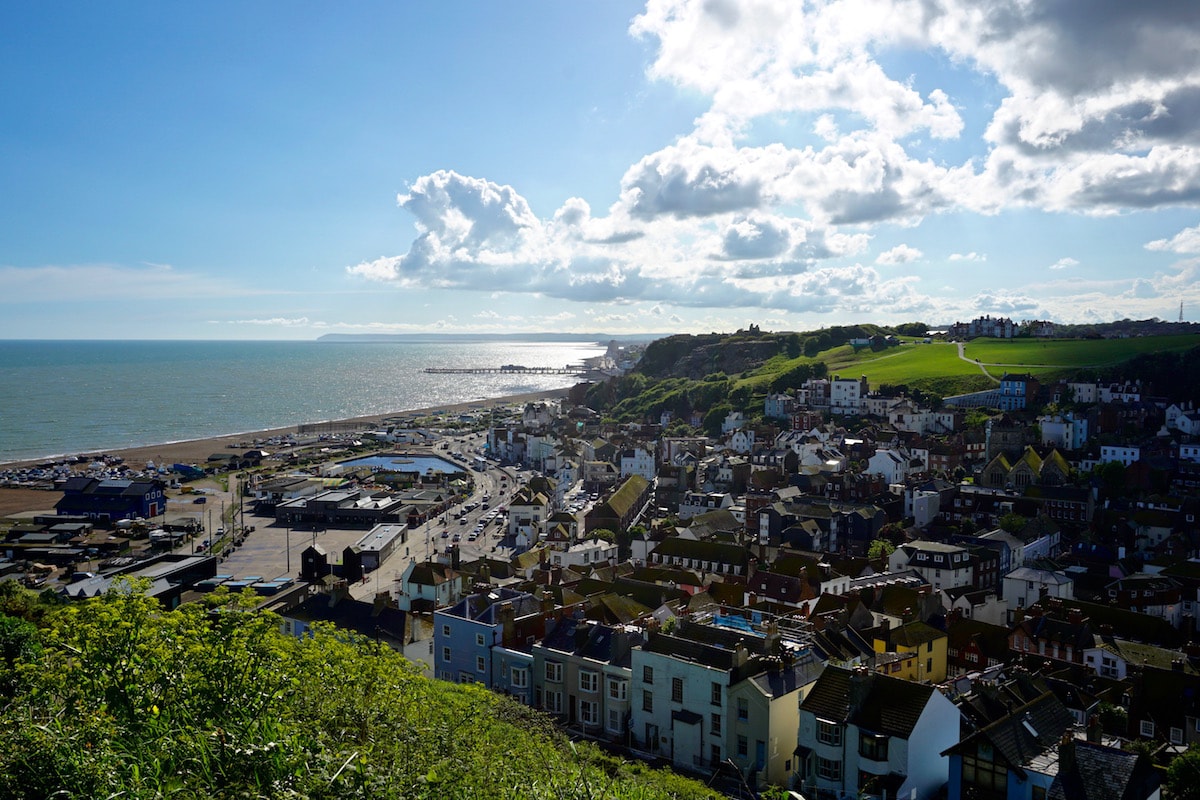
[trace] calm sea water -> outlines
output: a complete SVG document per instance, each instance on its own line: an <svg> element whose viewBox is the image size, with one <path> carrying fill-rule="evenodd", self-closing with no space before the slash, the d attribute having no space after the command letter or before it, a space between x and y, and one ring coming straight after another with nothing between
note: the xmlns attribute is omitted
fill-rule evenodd
<svg viewBox="0 0 1200 800"><path fill-rule="evenodd" d="M435 375L422 372L427 367L498 367L505 364L562 367L605 352L598 344L511 341L358 343L290 342L102 341L0 341L0 463L63 454L104 451L420 408L565 387L577 382L572 376L493 375Z"/></svg>

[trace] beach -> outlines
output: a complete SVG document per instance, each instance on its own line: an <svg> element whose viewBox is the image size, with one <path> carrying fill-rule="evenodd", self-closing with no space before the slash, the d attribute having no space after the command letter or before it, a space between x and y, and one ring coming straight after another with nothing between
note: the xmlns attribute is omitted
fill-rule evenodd
<svg viewBox="0 0 1200 800"><path fill-rule="evenodd" d="M255 448L253 442L294 435L304 428L317 428L323 425L343 429L358 426L365 430L398 418L411 418L441 414L457 415L496 407L558 399L566 396L568 389L557 389L413 409L399 409L388 413L242 433L184 441L172 442L107 451L103 455L120 456L126 466L139 470L152 461L155 465L192 464L203 467L211 455ZM0 488L0 518L18 513L51 508L60 494L41 490ZM0 468L16 468L40 464L52 459L44 458L5 463ZM82 451L73 455L102 455L93 451ZM270 446L262 448L270 452Z"/></svg>

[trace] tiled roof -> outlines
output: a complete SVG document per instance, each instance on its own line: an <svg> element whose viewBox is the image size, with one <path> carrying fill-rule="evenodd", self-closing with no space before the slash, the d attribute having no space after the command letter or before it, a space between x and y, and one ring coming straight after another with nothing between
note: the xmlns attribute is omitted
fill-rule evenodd
<svg viewBox="0 0 1200 800"><path fill-rule="evenodd" d="M1158 786L1159 780L1145 758L1134 753L1082 740L1075 739L1063 746L1064 750L1059 761L1059 771L1047 794L1049 800L1143 800Z"/></svg>
<svg viewBox="0 0 1200 800"><path fill-rule="evenodd" d="M801 704L801 709L822 718L838 722L847 722L876 733L907 739L934 691L933 687L868 671L856 672L839 667L828 666Z"/></svg>

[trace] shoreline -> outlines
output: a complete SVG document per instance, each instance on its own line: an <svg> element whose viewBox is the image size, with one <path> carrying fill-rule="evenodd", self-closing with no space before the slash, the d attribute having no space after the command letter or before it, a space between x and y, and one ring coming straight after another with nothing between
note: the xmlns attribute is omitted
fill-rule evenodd
<svg viewBox="0 0 1200 800"><path fill-rule="evenodd" d="M461 413L484 407L534 402L564 398L571 389L564 388L509 395L410 409L399 409L385 413L314 422L298 423L283 427L218 435L208 437L107 450L82 450L70 453L0 462L0 469L18 469L31 467L50 462L60 462L70 457L107 455L122 457L124 465L132 469L142 469L149 460L158 465L179 463L203 465L210 455L229 452L230 446L245 442L247 450L253 447L252 440L299 434L300 429L327 426L375 425L399 416L419 416L437 413Z"/></svg>

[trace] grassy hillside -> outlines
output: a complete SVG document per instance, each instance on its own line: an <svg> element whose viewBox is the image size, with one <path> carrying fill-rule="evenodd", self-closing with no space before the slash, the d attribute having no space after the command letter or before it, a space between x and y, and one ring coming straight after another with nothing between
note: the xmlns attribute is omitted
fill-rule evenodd
<svg viewBox="0 0 1200 800"><path fill-rule="evenodd" d="M965 355L984 364L1002 365L1024 371L1031 367L1043 371L1062 369L1100 368L1125 362L1141 354L1184 351L1200 345L1200 335L1174 335L1170 336L1152 336L1123 339L1051 339L1047 340L1029 339L1000 340L996 339L976 339L965 344Z"/></svg>
<svg viewBox="0 0 1200 800"><path fill-rule="evenodd" d="M280 633L278 617L255 612L229 595L212 594L209 605L188 604L168 613L136 591L46 610L10 581L0 584L0 632L0 798L513 798L717 798L708 788L676 775L606 756L590 744L569 744L547 717L480 687L429 680L392 650L334 629L321 629L304 641Z"/></svg>
<svg viewBox="0 0 1200 800"><path fill-rule="evenodd" d="M837 376L854 378L865 376L873 389L899 385L937 398L992 388L1005 372L1029 372L1045 381L1089 370L1093 375L1128 369L1149 379L1164 371L1152 369L1155 359L1178 358L1200 346L1200 335L1146 336L1126 339L974 340L965 344L962 359L957 344L910 339L898 347L856 348L844 343L851 337L879 331L872 325L814 333L792 334L744 333L723 337L715 333L699 337L675 336L647 350L652 359L648 369L590 388L585 399L589 405L620 421L653 419L666 410L678 421L699 410L705 417L704 428L716 430L729 409L739 409L752 416L760 413L767 393L798 388L808 377ZM1170 382L1178 390L1179 379Z"/></svg>

